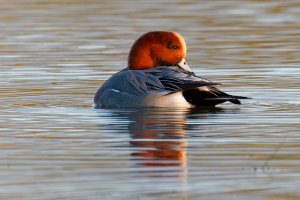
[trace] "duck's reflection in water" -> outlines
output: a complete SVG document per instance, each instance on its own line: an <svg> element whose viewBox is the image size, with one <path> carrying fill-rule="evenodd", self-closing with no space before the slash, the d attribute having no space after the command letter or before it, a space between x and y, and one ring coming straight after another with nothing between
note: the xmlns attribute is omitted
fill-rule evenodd
<svg viewBox="0 0 300 200"><path fill-rule="evenodd" d="M124 125L127 126L130 137L128 141L131 161L130 162L130 172L131 178L130 185L141 192L146 195L155 195L167 192L181 199L187 199L189 190L187 152L189 146L188 141L187 129L194 128L194 124L187 124L188 120L209 118L212 114L220 111L217 109L209 110L187 109L164 109L153 108L149 109L116 109L109 110L110 116L112 117L115 130L124 130ZM196 126L202 126L196 123ZM110 124L110 129L112 128ZM201 127L196 127L200 129Z"/></svg>
<svg viewBox="0 0 300 200"><path fill-rule="evenodd" d="M131 115L130 119L129 130L131 135L131 139L130 143L133 151L132 156L133 164L137 167L142 166L147 168L143 170L143 175L150 177L168 177L179 178L181 182L187 182L187 160L186 156L187 152L186 127L186 113L189 110L181 109L172 110L162 109L142 109L144 110L139 110L135 113Z"/></svg>

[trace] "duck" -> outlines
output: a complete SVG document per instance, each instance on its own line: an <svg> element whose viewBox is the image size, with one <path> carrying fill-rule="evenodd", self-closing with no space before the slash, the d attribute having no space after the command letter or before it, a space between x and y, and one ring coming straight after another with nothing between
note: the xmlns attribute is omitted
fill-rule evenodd
<svg viewBox="0 0 300 200"><path fill-rule="evenodd" d="M127 67L111 76L97 91L94 98L94 103L95 107L108 108L168 107L180 108L203 107L214 107L219 104L226 102L237 104L241 104L240 99L248 99L248 97L238 96L228 94L216 88L221 84L201 77L195 74L188 65L186 61L187 47L184 39L178 32L156 31L143 34L133 44L129 52L128 59L128 63Z"/></svg>

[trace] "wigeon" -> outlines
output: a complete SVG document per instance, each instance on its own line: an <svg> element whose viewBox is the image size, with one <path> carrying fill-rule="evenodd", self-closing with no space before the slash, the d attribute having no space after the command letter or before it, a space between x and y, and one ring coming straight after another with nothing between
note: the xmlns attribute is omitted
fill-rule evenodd
<svg viewBox="0 0 300 200"><path fill-rule="evenodd" d="M159 31L155 32L148 32L136 40L131 48L128 59L128 67L115 74L106 81L100 88L95 95L94 102L96 107L116 107L120 108L131 107L190 107L213 106L228 101L235 104L241 104L239 99L248 99L246 97L230 95L217 89L214 85L219 85L219 83L212 82L196 75L192 71L185 60L186 56L186 44L184 38L179 34L175 32L166 32Z"/></svg>

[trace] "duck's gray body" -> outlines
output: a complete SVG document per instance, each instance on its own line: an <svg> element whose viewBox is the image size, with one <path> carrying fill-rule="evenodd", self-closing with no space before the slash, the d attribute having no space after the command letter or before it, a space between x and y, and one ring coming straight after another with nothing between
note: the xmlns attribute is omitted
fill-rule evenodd
<svg viewBox="0 0 300 200"><path fill-rule="evenodd" d="M107 80L97 92L94 99L95 105L102 107L183 107L206 106L213 106L228 101L236 104L240 104L239 99L244 99L247 97L235 96L229 95L212 86L219 84L197 76L192 72L186 71L176 66L163 66L141 70L131 70L127 68L115 74L108 80Z"/></svg>

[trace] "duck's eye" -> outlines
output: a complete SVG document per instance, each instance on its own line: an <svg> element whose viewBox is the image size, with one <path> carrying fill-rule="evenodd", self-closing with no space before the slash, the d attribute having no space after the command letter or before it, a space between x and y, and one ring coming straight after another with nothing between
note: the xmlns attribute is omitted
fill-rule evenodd
<svg viewBox="0 0 300 200"><path fill-rule="evenodd" d="M167 47L170 49L178 49L180 47L177 45L175 45L171 43L170 44L169 42Z"/></svg>

